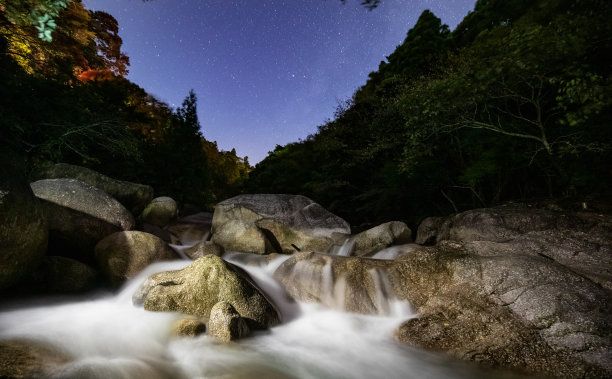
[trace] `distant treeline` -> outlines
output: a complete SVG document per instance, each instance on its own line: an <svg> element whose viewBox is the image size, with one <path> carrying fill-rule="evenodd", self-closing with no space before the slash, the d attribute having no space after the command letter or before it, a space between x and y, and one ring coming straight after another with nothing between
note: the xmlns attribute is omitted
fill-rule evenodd
<svg viewBox="0 0 612 379"><path fill-rule="evenodd" d="M487 206L510 200L573 196L592 196L609 193L612 174L612 82L610 77L612 49L612 2L604 0L480 0L453 32L429 11L424 11L401 45L380 64L378 71L371 73L366 84L357 90L352 98L339 106L334 119L319 127L317 133L300 142L279 146L251 172L247 187L249 192L275 192L305 194L356 225L397 219L415 222L423 216L449 213L468 208Z"/></svg>
<svg viewBox="0 0 612 379"><path fill-rule="evenodd" d="M121 51L122 40L118 34L118 23L109 13L86 10L80 1L7 0L0 8L0 149L10 149L22 154L29 172L53 162L72 163L92 168L112 177L153 185L157 195L168 195L183 203L192 203L205 208L240 191L250 169L247 158L238 157L235 151L219 151L216 142L207 141L201 133L196 111L197 101L195 94L190 92L180 108L172 109L123 77L128 73L129 58Z"/></svg>

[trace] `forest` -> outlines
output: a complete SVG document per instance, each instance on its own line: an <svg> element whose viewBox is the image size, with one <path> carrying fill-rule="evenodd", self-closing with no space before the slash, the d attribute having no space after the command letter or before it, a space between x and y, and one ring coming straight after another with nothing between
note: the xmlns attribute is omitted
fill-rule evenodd
<svg viewBox="0 0 612 379"><path fill-rule="evenodd" d="M384 221L396 219L415 225L426 216L440 215L512 201L537 201L541 199L605 199L611 182L612 102L611 69L612 43L611 2L602 0L477 0L475 7L452 32L432 12L425 10L405 38L351 98L339 105L333 119L318 127L318 132L301 141L278 147L251 172L247 186L249 192L299 193L311 197L356 226L366 227Z"/></svg>
<svg viewBox="0 0 612 379"><path fill-rule="evenodd" d="M251 168L247 158L238 157L235 151L220 151L216 143L205 139L197 115L197 97L193 91L187 94L181 106L174 110L125 78L128 72L129 58L122 50L122 41L116 19L106 12L86 10L81 1L10 1L0 2L0 102L0 148L17 156L30 176L52 163L63 162L89 167L112 177L152 185L157 195L171 196L182 204L191 204L208 209L216 202L239 192Z"/></svg>
<svg viewBox="0 0 612 379"><path fill-rule="evenodd" d="M402 220L413 226L423 218L506 202L550 198L605 198L612 174L611 156L612 86L608 56L612 56L611 3L605 0L480 0L453 32L426 9L398 47L388 55L351 98L339 104L333 117L304 140L277 147L254 168L234 151L220 151L215 142L207 141L197 117L197 96L191 91L181 106L174 110L125 78L130 60L122 51L117 22L109 13L87 11L80 1L48 3L65 5L51 18L36 13L40 0L5 1L0 14L0 147L18 154L30 175L51 162L65 162L90 167L112 177L152 185L158 194L170 195L183 204L190 203L206 208L237 193L286 193L306 195L359 228L390 220Z"/></svg>

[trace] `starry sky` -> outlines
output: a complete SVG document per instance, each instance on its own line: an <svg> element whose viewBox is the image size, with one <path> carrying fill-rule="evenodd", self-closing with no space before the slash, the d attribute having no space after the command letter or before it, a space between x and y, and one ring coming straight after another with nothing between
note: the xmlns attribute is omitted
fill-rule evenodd
<svg viewBox="0 0 612 379"><path fill-rule="evenodd" d="M83 0L86 9L106 11L118 20L124 49L131 61L129 79L172 107L178 107L192 88L198 97L198 114L204 138L217 142L220 149L227 150L234 148L239 156L248 156L251 165L261 161L275 146L304 139L332 116L338 104L352 96L356 89L365 83L370 72L377 70L379 63L400 44L423 10L429 9L453 29L474 6L476 0L383 0L376 10L369 11L359 4L361 0L347 0L345 4L338 0L157 0L145 2L138 0Z"/></svg>

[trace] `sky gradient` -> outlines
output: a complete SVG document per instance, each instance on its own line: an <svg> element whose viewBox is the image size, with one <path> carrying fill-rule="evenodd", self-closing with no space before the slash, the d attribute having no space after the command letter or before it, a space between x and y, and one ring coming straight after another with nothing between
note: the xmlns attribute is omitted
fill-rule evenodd
<svg viewBox="0 0 612 379"><path fill-rule="evenodd" d="M350 97L356 89L365 83L370 72L377 70L379 63L399 45L424 9L429 9L453 29L474 6L476 0L383 0L377 9L370 11L359 5L360 0L347 0L344 5L338 0L158 0L147 2L139 0L83 0L86 9L106 11L118 20L124 49L131 61L129 79L172 107L178 107L192 88L198 97L198 114L204 138L217 142L221 150L236 149L238 156L248 156L251 164L259 163L275 146L304 139L332 116L338 103Z"/></svg>

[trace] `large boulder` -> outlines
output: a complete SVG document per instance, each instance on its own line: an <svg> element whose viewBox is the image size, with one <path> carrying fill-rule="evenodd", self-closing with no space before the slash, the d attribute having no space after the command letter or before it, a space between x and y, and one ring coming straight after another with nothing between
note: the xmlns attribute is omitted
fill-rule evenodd
<svg viewBox="0 0 612 379"><path fill-rule="evenodd" d="M37 267L45 253L47 248L48 236L47 222L45 218L40 203L33 193L25 177L23 163L19 158L10 154L8 150L0 150L0 267L0 290L16 284Z"/></svg>
<svg viewBox="0 0 612 379"><path fill-rule="evenodd" d="M56 255L68 256L87 261L92 260L94 248L98 241L111 234L119 231L132 229L135 224L134 218L126 208L105 192L88 184L75 179L44 179L30 184L35 195L42 201L44 213L49 223L50 239L50 250Z"/></svg>
<svg viewBox="0 0 612 379"><path fill-rule="evenodd" d="M206 321L210 318L212 308L221 300L230 303L251 329L264 329L278 324L279 318L277 311L261 292L248 280L245 273L214 255L208 255L194 261L191 265L182 270L162 272L153 275L144 283L144 287L138 291L140 299L135 299L136 303L143 301L145 310L153 311L178 312L198 317Z"/></svg>
<svg viewBox="0 0 612 379"><path fill-rule="evenodd" d="M98 188L102 190L117 200L134 214L139 214L144 208L153 198L153 189L151 186L114 179L87 168L70 164L58 163L43 170L37 174L38 179L52 179L67 178L76 179Z"/></svg>
<svg viewBox="0 0 612 379"><path fill-rule="evenodd" d="M146 267L154 262L166 260L178 259L177 254L161 239L151 234L138 231L123 231L111 234L99 242L95 248L95 257L101 270L114 286L119 286L128 280L134 277Z"/></svg>
<svg viewBox="0 0 612 379"><path fill-rule="evenodd" d="M496 366L510 367L554 376L575 377L609 376L612 372L611 300L610 291L571 269L543 256L533 256L518 250L496 249L495 245L480 246L478 251L475 246L444 240L435 247L422 247L398 258L388 272L396 293L401 298L410 300L418 313L420 318L407 321L399 329L397 335L400 340L431 349L444 351L459 358L477 361Z"/></svg>
<svg viewBox="0 0 612 379"><path fill-rule="evenodd" d="M412 242L412 232L405 223L397 221L392 221L377 226L362 232L353 237L353 250L352 255L361 256L369 256L378 252L390 246L406 244Z"/></svg>
<svg viewBox="0 0 612 379"><path fill-rule="evenodd" d="M140 216L141 220L146 223L152 224L161 227L163 227L169 224L174 220L175 220L178 214L178 206L175 200L169 197L163 196L154 199L147 205Z"/></svg>
<svg viewBox="0 0 612 379"><path fill-rule="evenodd" d="M217 204L212 221L212 241L221 246L227 251L236 251L260 254L275 253L291 253L297 250L325 252L335 245L340 245L350 233L350 227L347 222L325 210L322 206L303 196L275 194L261 194L257 195L240 195Z"/></svg>
<svg viewBox="0 0 612 379"><path fill-rule="evenodd" d="M417 242L428 242L448 240L466 242L473 247L472 251L489 254L492 249L500 254L511 254L518 253L545 257L569 268L583 275L607 288L612 290L612 216L585 212L565 213L515 206L470 210L450 217L428 228L419 226Z"/></svg>

